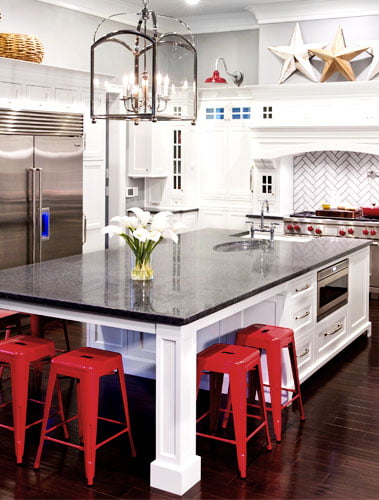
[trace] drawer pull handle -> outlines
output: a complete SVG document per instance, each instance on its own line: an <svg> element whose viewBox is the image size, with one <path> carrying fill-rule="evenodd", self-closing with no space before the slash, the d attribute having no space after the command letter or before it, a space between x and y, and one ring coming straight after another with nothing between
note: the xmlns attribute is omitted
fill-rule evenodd
<svg viewBox="0 0 379 500"><path fill-rule="evenodd" d="M295 320L298 320L303 319L309 316L310 315L310 311L306 311L303 315L299 316L295 316Z"/></svg>
<svg viewBox="0 0 379 500"><path fill-rule="evenodd" d="M343 324L341 323L339 323L333 330L325 332L323 335L326 336L331 336L335 334L341 330L343 328Z"/></svg>
<svg viewBox="0 0 379 500"><path fill-rule="evenodd" d="M309 347L308 349L307 347L303 352L302 354L298 355L297 354L297 358L301 358L307 355L310 351Z"/></svg>
<svg viewBox="0 0 379 500"><path fill-rule="evenodd" d="M304 291L310 288L311 285L307 284L305 284L305 286L301 288L296 288L295 291L297 293Z"/></svg>

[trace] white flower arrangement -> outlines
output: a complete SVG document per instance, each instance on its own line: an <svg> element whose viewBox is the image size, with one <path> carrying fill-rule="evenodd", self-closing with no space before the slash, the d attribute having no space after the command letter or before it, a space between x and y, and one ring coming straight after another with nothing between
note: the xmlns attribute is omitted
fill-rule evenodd
<svg viewBox="0 0 379 500"><path fill-rule="evenodd" d="M147 277L138 278L137 276L133 279L152 279L152 271L150 263L150 258L153 251L160 242L164 239L170 239L177 245L179 233L188 230L187 226L179 221L172 224L172 213L168 211L160 212L153 216L147 211L135 207L128 209L136 215L132 216L116 216L111 219L111 222L115 222L119 225L109 225L104 228L104 233L109 234L111 237L116 234L123 238L131 249L134 254L136 259L135 276L139 275L138 272L143 276L147 274Z"/></svg>

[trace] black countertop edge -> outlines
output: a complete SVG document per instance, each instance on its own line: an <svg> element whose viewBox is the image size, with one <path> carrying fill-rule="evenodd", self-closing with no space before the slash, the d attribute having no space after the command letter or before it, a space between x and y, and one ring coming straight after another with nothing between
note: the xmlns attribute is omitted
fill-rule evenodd
<svg viewBox="0 0 379 500"><path fill-rule="evenodd" d="M280 215L276 214L271 215L270 213L265 213L264 216L264 220L268 219L283 220L284 217L288 217L290 215ZM246 214L245 217L250 218L260 218L261 216L261 214L260 214L256 213L258 214Z"/></svg>
<svg viewBox="0 0 379 500"><path fill-rule="evenodd" d="M196 207L183 208L177 207L162 207L164 208L158 207L144 207L143 210L148 211L153 214L158 213L162 211L169 211L173 213L173 214L178 213L198 212L200 208Z"/></svg>
<svg viewBox="0 0 379 500"><path fill-rule="evenodd" d="M59 307L62 311L68 309L90 313L100 314L105 316L148 322L158 323L176 326L184 326L230 306L266 291L298 277L306 274L316 269L320 268L320 264L309 266L293 272L283 278L279 278L251 291L217 305L213 306L184 318L180 318L145 311L141 312L137 311L126 311L99 306L67 301L56 299L40 298L14 293L0 292L0 297L3 298L27 303L54 307ZM324 260L321 267L326 267L330 263L343 258L357 251L370 245L370 240L358 240L362 243L352 250L350 249Z"/></svg>

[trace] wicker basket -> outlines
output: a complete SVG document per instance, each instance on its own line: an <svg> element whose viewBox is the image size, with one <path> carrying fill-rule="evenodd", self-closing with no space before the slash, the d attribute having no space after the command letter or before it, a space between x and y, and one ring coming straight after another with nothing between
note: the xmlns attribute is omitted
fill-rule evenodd
<svg viewBox="0 0 379 500"><path fill-rule="evenodd" d="M42 43L36 36L32 35L9 33L0 33L0 57L19 59L32 62L41 63L44 55L44 48Z"/></svg>

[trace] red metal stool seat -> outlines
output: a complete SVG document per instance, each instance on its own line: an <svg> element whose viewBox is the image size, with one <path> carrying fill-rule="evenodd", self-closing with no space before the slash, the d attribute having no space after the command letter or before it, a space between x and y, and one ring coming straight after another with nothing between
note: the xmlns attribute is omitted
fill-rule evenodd
<svg viewBox="0 0 379 500"><path fill-rule="evenodd" d="M10 338L13 329L14 327L18 334L22 334L21 323L21 314L11 310L0 309L0 328L5 330L4 340ZM0 383L2 380L3 373L4 369L4 366L0 366Z"/></svg>
<svg viewBox="0 0 379 500"><path fill-rule="evenodd" d="M272 412L274 432L277 441L281 442L282 422L282 410L288 406L297 399L299 405L300 419L305 420L298 372L294 333L292 329L282 327L259 324L253 324L237 332L236 339L236 344L243 345L265 350L266 351L270 393L271 397L271 406L266 409ZM282 387L282 364L281 351L286 348L288 349L291 366L294 385L294 389ZM282 390L294 394L286 403L282 404Z"/></svg>
<svg viewBox="0 0 379 500"><path fill-rule="evenodd" d="M46 396L46 403L40 441L34 466L35 470L39 468L44 441L49 440L70 446L84 451L86 477L89 485L93 485L95 471L96 449L124 433L128 432L132 456L136 454L130 428L130 424L126 388L121 355L119 353L87 347L83 347L78 349L62 354L52 360ZM78 414L68 419L65 423L78 419L80 437L83 444L75 444L47 435L62 424L55 425L47 429L49 410L56 380L59 375L75 378L77 382L77 394ZM118 375L126 423L98 416L99 387L100 377L114 373ZM122 425L123 429L97 444L97 427L98 419Z"/></svg>
<svg viewBox="0 0 379 500"><path fill-rule="evenodd" d="M45 358L55 356L55 346L52 341L28 336L19 335L11 338L0 341L0 362L9 365L11 374L11 386L13 418L13 426L0 424L0 427L14 431L15 450L17 463L21 463L24 452L25 436L25 431L32 426L42 422L42 418L26 425L26 420L28 397L29 373L30 364ZM63 407L59 385L57 386L58 392L59 414L62 420L64 420ZM0 406L6 406L9 403L5 403ZM33 400L38 403L42 403L41 401Z"/></svg>
<svg viewBox="0 0 379 500"><path fill-rule="evenodd" d="M210 409L198 418L197 423L210 414L210 434L198 432L196 435L231 443L236 445L238 465L241 477L246 478L246 442L259 431L265 429L267 440L267 449L272 449L269 433L267 417L264 401L260 359L260 353L257 349L241 346L225 344L214 344L198 354L197 359L197 387L199 391L201 378L204 371L210 372ZM228 374L230 379L230 392L232 403L234 431L234 439L228 439L214 435L217 429L219 411L228 411L220 407L221 392L224 373ZM260 415L252 415L247 413L247 375L250 380L250 397L258 393L260 411ZM247 417L257 418L261 423L247 436Z"/></svg>

